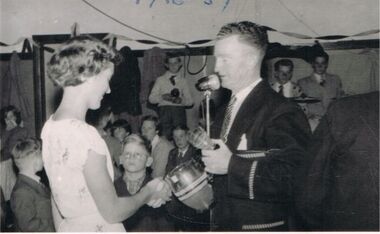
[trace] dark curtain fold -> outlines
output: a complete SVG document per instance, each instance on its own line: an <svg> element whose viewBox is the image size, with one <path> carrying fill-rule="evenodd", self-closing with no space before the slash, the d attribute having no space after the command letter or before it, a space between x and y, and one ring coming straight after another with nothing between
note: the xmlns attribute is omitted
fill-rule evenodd
<svg viewBox="0 0 380 234"><path fill-rule="evenodd" d="M115 71L110 83L111 92L107 98L109 101L112 109L115 114L119 114L125 112L133 116L141 115L142 111L141 107L140 96L139 98L141 87L141 75L139 67L137 58L133 54L131 49L127 46L121 48L119 52L123 56L123 60L119 65L115 67Z"/></svg>

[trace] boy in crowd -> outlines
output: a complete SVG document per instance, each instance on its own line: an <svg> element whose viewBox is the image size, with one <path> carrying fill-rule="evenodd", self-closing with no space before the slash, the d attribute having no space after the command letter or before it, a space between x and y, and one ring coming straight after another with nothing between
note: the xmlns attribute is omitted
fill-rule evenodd
<svg viewBox="0 0 380 234"><path fill-rule="evenodd" d="M11 208L15 216L16 232L55 232L54 226L50 196L50 190L40 182L40 177L35 174L43 169L43 163L41 153L41 143L37 140L32 138L28 138L17 142L12 151L15 163L19 170L19 174L11 195Z"/></svg>
<svg viewBox="0 0 380 234"><path fill-rule="evenodd" d="M115 139L117 140L118 144L117 143L119 150L120 153L117 155L113 155L114 158L113 159L117 166L121 164L120 159L120 154L123 149L123 146L125 142L127 136L129 136L132 132L131 127L127 120L121 119L117 119L111 126L111 136Z"/></svg>
<svg viewBox="0 0 380 234"><path fill-rule="evenodd" d="M131 127L127 120L121 119L117 119L112 125L111 130L112 136L119 140L120 143L123 144L125 140L126 137L132 133Z"/></svg>
<svg viewBox="0 0 380 234"><path fill-rule="evenodd" d="M174 148L173 144L166 139L165 137L159 136L161 128L161 125L157 117L151 115L147 115L142 118L142 123L141 130L142 136L146 138L150 142L151 146L151 155L153 159L152 168L152 178L163 177L165 174L165 170L168 160L170 150Z"/></svg>
<svg viewBox="0 0 380 234"><path fill-rule="evenodd" d="M180 56L174 53L168 53L165 59L165 66L167 70L163 75L157 78L149 96L149 102L153 104L158 104L159 118L162 125L162 135L171 141L171 128L180 124L186 124L186 108L192 106L194 102L187 82L180 71L183 63Z"/></svg>
<svg viewBox="0 0 380 234"><path fill-rule="evenodd" d="M150 155L146 141L138 135L132 134L125 139L125 143L122 155L120 157L120 162L124 169L123 176L116 179L114 183L117 195L122 197L131 196L135 194L152 179L151 175L147 173L147 169L152 163L153 159ZM163 213L165 211L163 207L157 208L155 209L144 204L134 215L123 221L124 228L129 232L148 231L172 231L171 225L167 222Z"/></svg>
<svg viewBox="0 0 380 234"><path fill-rule="evenodd" d="M200 212L185 205L173 196L171 201L166 205L169 215L174 220L176 231L210 231L210 215L209 210L204 211ZM179 125L172 130L173 137L176 147L170 151L169 156L168 163L166 167L166 174L173 170L177 166L183 163L193 159L201 163L201 151L197 149L190 144L188 140L187 133L189 129L184 125Z"/></svg>
<svg viewBox="0 0 380 234"><path fill-rule="evenodd" d="M289 59L279 59L274 65L275 72L274 73L274 78L275 78L274 82L270 83L271 87L277 92L281 94L283 96L289 98L297 97L301 96L302 92L301 93L300 87L298 87L296 83L292 82L292 79L294 66L293 62Z"/></svg>

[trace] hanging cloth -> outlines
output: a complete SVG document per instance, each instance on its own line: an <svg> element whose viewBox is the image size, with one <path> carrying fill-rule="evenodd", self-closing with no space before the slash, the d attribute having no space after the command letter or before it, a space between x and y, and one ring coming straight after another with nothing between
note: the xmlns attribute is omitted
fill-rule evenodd
<svg viewBox="0 0 380 234"><path fill-rule="evenodd" d="M33 112L31 102L26 95L28 93L27 90L33 87L26 87L25 82L23 82L23 78L21 70L21 60L16 51L14 51L11 56L10 60L9 65L2 80L1 101L1 107L6 107L4 106L12 105L16 107L21 111L22 119L26 120L32 117Z"/></svg>
<svg viewBox="0 0 380 234"><path fill-rule="evenodd" d="M117 66L115 68L114 74L111 80L110 85L111 90L110 97L110 103L112 110L115 114L119 114L125 112L133 116L141 115L142 112L141 107L140 99L141 79L141 74L139 69L138 62L137 58L133 55L132 51L128 46L124 46L119 51L123 58L122 62Z"/></svg>

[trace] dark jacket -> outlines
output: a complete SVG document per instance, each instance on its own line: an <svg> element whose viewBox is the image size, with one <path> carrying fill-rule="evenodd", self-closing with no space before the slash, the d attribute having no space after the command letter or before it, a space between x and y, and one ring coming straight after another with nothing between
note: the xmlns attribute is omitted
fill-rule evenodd
<svg viewBox="0 0 380 234"><path fill-rule="evenodd" d="M50 196L50 192L48 188L32 179L26 176L19 174L18 178L12 192L11 197L11 207L15 217L15 224L17 232L55 232L52 214L52 210Z"/></svg>
<svg viewBox="0 0 380 234"><path fill-rule="evenodd" d="M303 166L300 172L299 191L296 197L297 209L305 230L340 231L379 231L379 92L354 96L341 99L331 104L326 114L320 123L315 132L309 148L310 158Z"/></svg>
<svg viewBox="0 0 380 234"><path fill-rule="evenodd" d="M230 161L227 175L215 176L213 184L216 203L213 213L214 221L220 230L238 231L267 230L288 230L288 220L293 199L293 172L305 157L305 149L311 133L306 117L298 105L291 102L272 90L266 82L261 81L249 94L240 107L230 129L226 144L233 154ZM219 138L226 106L216 117L211 134L213 138ZM262 154L254 152L254 150L272 150L277 151ZM246 146L239 150L242 144Z"/></svg>

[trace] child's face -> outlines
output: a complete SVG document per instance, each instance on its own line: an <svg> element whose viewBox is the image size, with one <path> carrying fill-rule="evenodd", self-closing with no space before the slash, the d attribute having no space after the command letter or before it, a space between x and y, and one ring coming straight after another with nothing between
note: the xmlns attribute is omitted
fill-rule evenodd
<svg viewBox="0 0 380 234"><path fill-rule="evenodd" d="M173 133L173 138L176 145L179 149L184 149L189 145L186 133L186 131L182 130L174 130Z"/></svg>
<svg viewBox="0 0 380 234"><path fill-rule="evenodd" d="M5 122L8 127L12 128L16 126L17 126L16 119L17 119L13 111L10 111L6 113Z"/></svg>
<svg viewBox="0 0 380 234"><path fill-rule="evenodd" d="M151 142L155 136L159 132L156 129L155 123L153 121L147 120L145 121L144 121L141 128L141 132L143 136Z"/></svg>
<svg viewBox="0 0 380 234"><path fill-rule="evenodd" d="M167 63L166 64L167 69L172 73L178 73L182 66L181 59L179 57L175 57L173 58L169 58Z"/></svg>
<svg viewBox="0 0 380 234"><path fill-rule="evenodd" d="M33 165L36 172L41 171L43 168L43 164L42 155L40 150L39 150L35 152L34 151L33 155L30 156L33 157Z"/></svg>
<svg viewBox="0 0 380 234"><path fill-rule="evenodd" d="M123 153L120 157L120 159L121 163L126 171L131 172L139 172L143 170L145 170L148 165L148 158L150 157L148 153L145 148L137 143L127 143L129 144L125 145Z"/></svg>
<svg viewBox="0 0 380 234"><path fill-rule="evenodd" d="M116 128L114 131L114 136L121 142L123 142L128 135L127 131L123 128L119 127L121 128Z"/></svg>

